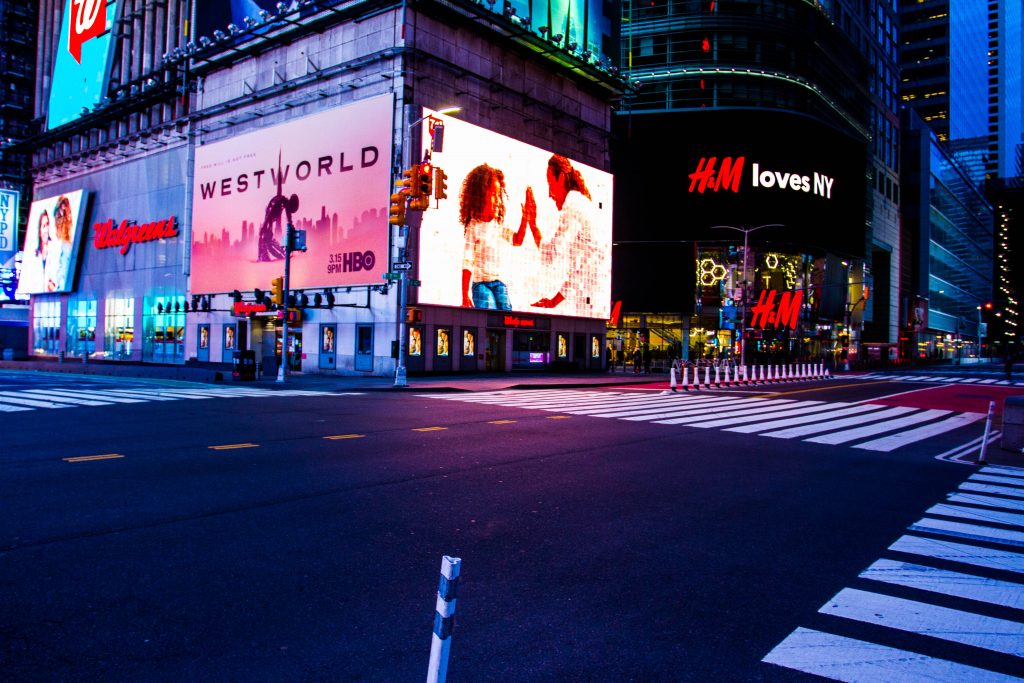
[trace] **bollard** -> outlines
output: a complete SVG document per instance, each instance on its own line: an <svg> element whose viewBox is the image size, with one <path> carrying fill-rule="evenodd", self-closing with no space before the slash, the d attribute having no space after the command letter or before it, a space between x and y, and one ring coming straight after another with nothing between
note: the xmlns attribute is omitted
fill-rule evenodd
<svg viewBox="0 0 1024 683"><path fill-rule="evenodd" d="M674 363L670 368L670 387L672 392L677 392L677 386L676 369Z"/></svg>
<svg viewBox="0 0 1024 683"><path fill-rule="evenodd" d="M705 366L704 380L703 384L707 387L710 386L710 366Z"/></svg>
<svg viewBox="0 0 1024 683"><path fill-rule="evenodd" d="M689 390L689 367L684 365L683 370L683 386L685 390Z"/></svg>
<svg viewBox="0 0 1024 683"><path fill-rule="evenodd" d="M760 366L760 371L758 383L762 385L765 381L765 370L764 365Z"/></svg>
<svg viewBox="0 0 1024 683"><path fill-rule="evenodd" d="M979 465L983 465L987 464L986 453L994 412L995 401L990 401L985 427L984 433L977 462Z"/></svg>
<svg viewBox="0 0 1024 683"><path fill-rule="evenodd" d="M725 369L725 373L724 382L727 386L731 383L730 376L730 366L726 364Z"/></svg>
<svg viewBox="0 0 1024 683"><path fill-rule="evenodd" d="M446 678L452 631L454 627L454 617L456 606L456 595L461 562L460 558L443 555L436 604L436 609L427 678L427 683L444 683Z"/></svg>
<svg viewBox="0 0 1024 683"><path fill-rule="evenodd" d="M719 366L716 365L714 375L714 387L721 387L720 380L720 371Z"/></svg>

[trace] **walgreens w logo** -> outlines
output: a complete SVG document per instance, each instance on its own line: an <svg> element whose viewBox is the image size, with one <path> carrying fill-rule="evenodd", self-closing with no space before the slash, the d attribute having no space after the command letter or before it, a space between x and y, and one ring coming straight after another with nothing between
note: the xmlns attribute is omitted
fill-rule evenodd
<svg viewBox="0 0 1024 683"><path fill-rule="evenodd" d="M82 44L88 40L103 34L106 29L107 11L107 0L69 0L68 8L70 12L68 50L77 63L81 64L81 52Z"/></svg>
<svg viewBox="0 0 1024 683"><path fill-rule="evenodd" d="M698 166L695 172L689 174L690 181L689 193L696 191L702 194L708 189L716 192L723 189L728 189L735 193L739 191L740 183L745 157L724 157L719 167L717 157L700 158Z"/></svg>

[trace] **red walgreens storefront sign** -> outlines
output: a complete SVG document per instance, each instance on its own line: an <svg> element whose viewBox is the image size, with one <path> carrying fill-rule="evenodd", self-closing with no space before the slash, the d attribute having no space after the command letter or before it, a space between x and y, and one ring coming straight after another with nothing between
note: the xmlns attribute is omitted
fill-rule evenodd
<svg viewBox="0 0 1024 683"><path fill-rule="evenodd" d="M119 247L120 253L125 256L132 244L153 241L175 237L179 235L175 222L175 217L171 216L167 219L141 224L130 224L128 220L122 220L119 226L115 227L113 219L109 219L105 222L94 224L94 236L93 240L95 248L100 249Z"/></svg>

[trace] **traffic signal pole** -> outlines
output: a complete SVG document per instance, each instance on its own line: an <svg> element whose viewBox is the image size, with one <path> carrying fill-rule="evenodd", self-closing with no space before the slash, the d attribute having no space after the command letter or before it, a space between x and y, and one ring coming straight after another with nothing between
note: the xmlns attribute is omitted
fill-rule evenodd
<svg viewBox="0 0 1024 683"><path fill-rule="evenodd" d="M288 308L290 288L290 260L294 228L289 222L286 226L285 245L285 265L283 285L283 310L284 314L282 320L282 339L281 362L279 366L276 383L285 383L287 371L288 341Z"/></svg>

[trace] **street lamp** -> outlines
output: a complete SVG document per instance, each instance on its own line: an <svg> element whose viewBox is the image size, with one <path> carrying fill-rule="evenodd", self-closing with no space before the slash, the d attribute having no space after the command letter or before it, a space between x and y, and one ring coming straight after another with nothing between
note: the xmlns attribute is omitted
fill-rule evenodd
<svg viewBox="0 0 1024 683"><path fill-rule="evenodd" d="M728 229L738 231L744 233L744 244L742 284L741 311L740 362L740 366L745 366L746 330L745 316L746 312L747 288L748 238L750 233L763 228L770 227L785 227L781 224L765 224L759 226L743 228L739 227L722 225L712 226L712 229Z"/></svg>
<svg viewBox="0 0 1024 683"><path fill-rule="evenodd" d="M400 270L398 306L398 355L395 374L394 387L403 388L408 386L407 371L404 361L406 328L405 321L405 311L407 295L407 270ZM441 109L434 113L422 116L406 126L403 136L400 157L404 162L401 167L411 166L412 154L410 141L412 128L417 125L435 115L449 115L459 112L462 108L455 106L449 106ZM409 154L409 160L405 159L407 150ZM402 256L404 259L404 246Z"/></svg>

